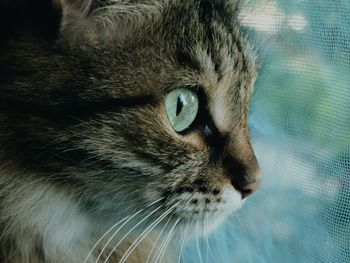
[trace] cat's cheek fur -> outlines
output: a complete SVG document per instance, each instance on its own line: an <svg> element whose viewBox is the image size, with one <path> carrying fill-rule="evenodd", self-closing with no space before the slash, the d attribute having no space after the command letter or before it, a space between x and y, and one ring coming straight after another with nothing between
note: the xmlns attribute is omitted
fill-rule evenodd
<svg viewBox="0 0 350 263"><path fill-rule="evenodd" d="M43 183L29 180L23 183L13 180L13 184L17 184L16 189L2 200L4 205L1 212L4 216L0 219L6 223L7 227L2 239L12 241L12 246L7 247L1 256L6 256L5 262L0 256L0 262L15 263L20 263L24 262L33 263L56 262L82 263L90 253L91 249L96 242L107 230L106 225L98 221L93 221L86 213L82 211L79 204L80 200L75 198L68 189L59 189L48 183ZM131 255L128 262L142 262L141 259L147 257L150 250L153 245L153 240L150 238L144 242L142 247L138 249L136 254ZM112 254L111 262L118 262L122 255L130 245L133 242L127 239L120 246L119 250ZM95 262L99 251L93 251L86 263L91 263ZM119 239L117 237L109 244L105 253L109 254L111 250ZM110 238L109 234L102 242L104 244Z"/></svg>
<svg viewBox="0 0 350 263"><path fill-rule="evenodd" d="M227 185L222 188L220 195L209 195L198 192L194 193L184 193L177 197L176 199L179 203L175 211L176 215L184 220L184 222L188 221L192 227L190 227L190 232L186 233L187 237L210 234L212 232L231 214L241 208L243 202L241 194L231 186ZM198 234L197 226L205 225L205 229L201 227Z"/></svg>
<svg viewBox="0 0 350 263"><path fill-rule="evenodd" d="M84 214L80 211L78 203L74 200L69 192L59 190L55 187L45 183L31 182L29 181L24 184L16 183L16 190L4 198L2 212L6 217L1 219L8 222L8 230L3 238L15 241L14 247L9 248L8 254L15 254L14 258L18 258L19 262L27 262L26 259L33 263L33 255L38 253L39 247L43 257L49 262L56 262L58 258L62 258L62 262L81 262L89 251L89 247L87 243L89 230L91 229L91 223ZM20 252L15 249L20 247ZM13 238L19 236L20 234L21 238Z"/></svg>

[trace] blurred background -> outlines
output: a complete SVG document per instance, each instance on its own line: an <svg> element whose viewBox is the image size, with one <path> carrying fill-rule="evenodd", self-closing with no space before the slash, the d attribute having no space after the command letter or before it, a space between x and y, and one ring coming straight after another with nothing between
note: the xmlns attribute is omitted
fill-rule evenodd
<svg viewBox="0 0 350 263"><path fill-rule="evenodd" d="M251 105L250 130L255 152L260 163L262 184L260 190L248 199L243 208L207 239L191 242L185 247L182 262L236 262L240 263L257 262L350 262L350 0L261 0L249 2L242 11L240 18L247 33L259 52L261 70Z"/></svg>

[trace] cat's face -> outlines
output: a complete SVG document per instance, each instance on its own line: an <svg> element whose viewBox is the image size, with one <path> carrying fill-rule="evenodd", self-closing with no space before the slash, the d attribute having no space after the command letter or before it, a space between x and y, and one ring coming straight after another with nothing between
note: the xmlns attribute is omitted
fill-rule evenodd
<svg viewBox="0 0 350 263"><path fill-rule="evenodd" d="M52 46L30 43L31 53L17 59L16 64L35 69L30 76L24 75L17 90L21 95L8 91L8 101L14 101L20 105L16 111L16 124L8 125L12 135L16 137L14 145L9 144L13 158L26 167L32 165L38 176L49 176L56 185L75 195L83 210L101 219L116 220L144 209L140 214L145 216L154 211L150 218L154 220L164 214L182 226L209 222L209 228L213 228L229 214L240 207L243 199L257 188L258 165L250 144L247 124L249 102L256 76L256 66L250 49L239 30L236 19L237 15L228 1L152 1L149 5L136 1L125 1L126 5L112 4L108 7L92 5L90 11L78 16L83 1L78 1L73 7L63 2L62 37ZM9 118L8 123L15 122ZM146 207L156 201L154 205Z"/></svg>

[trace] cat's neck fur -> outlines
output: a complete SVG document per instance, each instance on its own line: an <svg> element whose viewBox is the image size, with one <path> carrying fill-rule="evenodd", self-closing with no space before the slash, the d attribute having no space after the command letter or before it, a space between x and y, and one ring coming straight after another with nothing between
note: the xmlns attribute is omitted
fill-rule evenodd
<svg viewBox="0 0 350 263"><path fill-rule="evenodd" d="M38 180L32 179L30 174L21 174L28 180L13 180L13 171L4 166L1 166L0 194L2 205L0 212L2 216L1 228L2 232L0 256L1 262L12 263L36 263L57 262L82 263L85 259L87 263L104 262L107 256L111 254L108 263L118 263L135 239L128 237L112 252L114 245L118 243L120 236L115 237L105 249L98 261L96 261L105 245L112 235L114 230L96 245L96 241L106 232L106 226L90 218L87 214L80 210L77 202L63 191ZM143 262L147 259L157 237L156 233L150 233L127 259L127 263L138 263ZM162 262L169 262L172 256L169 249L165 249ZM150 258L155 257L153 253ZM94 246L95 250L91 251Z"/></svg>

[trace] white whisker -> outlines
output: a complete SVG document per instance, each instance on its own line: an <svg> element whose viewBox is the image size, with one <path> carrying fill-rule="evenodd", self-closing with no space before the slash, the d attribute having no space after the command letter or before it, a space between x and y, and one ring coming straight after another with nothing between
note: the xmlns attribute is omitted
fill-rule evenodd
<svg viewBox="0 0 350 263"><path fill-rule="evenodd" d="M144 209L142 209L140 210L132 216L127 219L115 232L108 240L102 249L95 262L96 263L98 263L99 260L109 244L121 229L131 220L136 216L141 213Z"/></svg>
<svg viewBox="0 0 350 263"><path fill-rule="evenodd" d="M166 197L161 197L163 198L160 198L157 200L153 202L146 206L146 208L147 208L157 203L165 198Z"/></svg>
<svg viewBox="0 0 350 263"><path fill-rule="evenodd" d="M170 234L166 241L163 251L161 254L160 259L159 257L159 262L162 262L162 260L166 252L166 250L169 244L171 239L175 233L174 230L176 226L180 220L179 218L174 224L171 230L170 229Z"/></svg>
<svg viewBox="0 0 350 263"><path fill-rule="evenodd" d="M159 258L162 253L163 248L165 245L167 238L169 234L170 233L166 234L157 251L154 257L154 261L152 258L152 262L157 263Z"/></svg>
<svg viewBox="0 0 350 263"><path fill-rule="evenodd" d="M123 236L113 248L109 254L108 255L104 262L105 263L109 262L108 261L108 260L117 248L128 235L137 227L141 224L148 218L157 211L165 205L160 205L162 206L159 206L146 216L133 227Z"/></svg>
<svg viewBox="0 0 350 263"><path fill-rule="evenodd" d="M200 262L201 263L203 263L201 255L201 251L200 250L198 238L199 238L198 236L198 232L199 224L197 220L196 229L196 237L197 249Z"/></svg>
<svg viewBox="0 0 350 263"><path fill-rule="evenodd" d="M146 263L148 263L155 248L155 247L159 240L162 235L162 234L170 221L171 221L173 214L167 221L163 227L154 243L150 252L147 258ZM152 263L153 262L153 258L154 259L156 255L154 255L152 259Z"/></svg>
<svg viewBox="0 0 350 263"><path fill-rule="evenodd" d="M160 217L145 229L141 234L133 243L128 249L125 253L123 257L121 258L120 263L124 263L137 246L137 245L141 243L144 238L162 221L166 216L172 212L174 208L177 204L174 205L163 213Z"/></svg>
<svg viewBox="0 0 350 263"><path fill-rule="evenodd" d="M207 233L206 235L206 263L208 262L209 258L209 238ZM206 231L208 228L208 216L209 218L208 214L204 217L206 218L205 225Z"/></svg>
<svg viewBox="0 0 350 263"><path fill-rule="evenodd" d="M205 243L204 236L205 231L204 233L205 219L204 221L205 217L205 214L206 206L205 204L205 208L203 212L203 216L201 222L202 223L201 226L202 224L201 231L202 231L201 236L201 250L203 254L203 258L204 256L204 241ZM204 262L204 257L203 260ZM205 262L207 263L207 261Z"/></svg>
<svg viewBox="0 0 350 263"><path fill-rule="evenodd" d="M96 260L96 263L98 263L98 262L105 250L109 244L120 230L131 220L143 211L145 210L145 208L138 211L134 214L132 216L128 216L124 219L126 220L116 231L108 240L102 249ZM113 226L99 239L94 247L90 252L87 258L86 259L89 257L99 242L100 243L103 239L104 237L110 233L113 229L119 225L119 222ZM164 199L164 197L157 200L146 206L146 208L147 208L157 203L163 199ZM86 263L86 261L84 261L84 263ZM124 220L123 218L122 220Z"/></svg>
<svg viewBox="0 0 350 263"><path fill-rule="evenodd" d="M187 224L187 225L183 234L183 238L181 244L182 242L180 249L178 263L180 263L182 258L182 255L185 244L186 237L190 223L190 220Z"/></svg>
<svg viewBox="0 0 350 263"><path fill-rule="evenodd" d="M115 224L107 231L105 233L95 244L92 248L89 253L86 257L83 263L87 263L88 260L91 255L101 241L116 227L121 223L128 219L131 216L128 216L124 218Z"/></svg>

